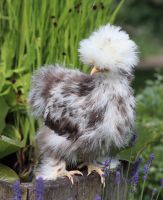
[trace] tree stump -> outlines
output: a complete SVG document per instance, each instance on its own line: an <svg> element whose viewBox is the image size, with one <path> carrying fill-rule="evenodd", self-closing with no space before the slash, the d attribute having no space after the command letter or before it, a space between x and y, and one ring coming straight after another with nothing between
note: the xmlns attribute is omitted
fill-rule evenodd
<svg viewBox="0 0 163 200"><path fill-rule="evenodd" d="M86 172L84 172L84 176L75 176L73 186L71 183L67 178L61 179L59 179L55 181L50 181L44 182L44 200L69 200L67 199L76 200L95 200L96 195L100 196L105 195L101 198L104 200L117 200L118 186L116 182L116 176L115 171L109 173L109 175L106 179L106 184L104 189L103 186L102 186L99 175L95 173L90 174L92 175L87 176ZM21 188L22 200L35 200L35 182L31 183L21 183ZM13 200L14 194L11 183L0 181L0 200ZM120 196L119 200L126 200L127 198L125 195L125 184L123 180L121 178L121 182L119 186L119 192Z"/></svg>

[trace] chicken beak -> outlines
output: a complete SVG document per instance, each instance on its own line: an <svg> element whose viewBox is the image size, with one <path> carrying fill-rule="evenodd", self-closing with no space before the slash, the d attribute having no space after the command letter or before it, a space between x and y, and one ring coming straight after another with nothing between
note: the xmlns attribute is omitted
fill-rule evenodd
<svg viewBox="0 0 163 200"><path fill-rule="evenodd" d="M100 71L100 69L99 69L95 66L94 65L93 69L92 69L90 74L92 75Z"/></svg>

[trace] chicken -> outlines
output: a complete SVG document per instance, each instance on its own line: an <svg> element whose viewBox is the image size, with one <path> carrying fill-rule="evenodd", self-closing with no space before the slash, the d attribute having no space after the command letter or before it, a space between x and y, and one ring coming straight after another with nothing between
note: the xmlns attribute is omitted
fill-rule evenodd
<svg viewBox="0 0 163 200"><path fill-rule="evenodd" d="M79 70L67 69L57 64L53 66L45 66L39 69L33 76L31 89L29 95L29 100L33 113L37 117L42 117L43 121L43 125L38 132L36 138L36 142L38 147L39 161L35 171L36 178L40 176L44 179L49 180L54 180L60 177L68 176L73 183L73 175L77 174L82 175L80 170L68 171L66 166L71 165L76 166L79 162L87 165L89 174L94 170L98 172L101 177L101 181L104 182L103 173L102 169L96 165L96 160L108 155L115 148L119 149L127 146L132 136L133 132L135 114L134 110L135 106L135 101L132 88L129 86L133 77L133 67L138 63L138 58L137 54L138 50L137 45L131 40L126 32L122 31L120 27L107 24L91 34L89 38L81 41L79 49L79 56L81 61L92 68L91 75L80 72Z"/></svg>

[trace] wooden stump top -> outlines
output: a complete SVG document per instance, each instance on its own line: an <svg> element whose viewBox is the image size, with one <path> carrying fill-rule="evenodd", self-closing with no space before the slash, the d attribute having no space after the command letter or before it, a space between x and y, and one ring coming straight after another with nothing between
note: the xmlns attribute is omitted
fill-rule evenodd
<svg viewBox="0 0 163 200"><path fill-rule="evenodd" d="M115 174L115 172L110 172L109 176L106 179L106 185L104 189L103 186L102 186L99 175L95 173L92 173L92 174L88 176L84 172L84 176L75 176L74 178L74 182L73 186L68 178L59 179L55 181L50 181L44 182L44 200L66 200L70 199L75 200L95 200L96 195L97 195L101 196L103 192L105 194L103 198L101 199L106 200L116 200L117 198L117 191L118 187L115 180L116 179ZM35 200L35 182L31 183L21 183L21 188L22 200ZM0 181L0 200L13 200L14 194L12 187L12 184L6 182ZM120 191L119 191L121 199L121 200L125 200L126 198L124 192L124 188L125 184L122 180L119 186Z"/></svg>

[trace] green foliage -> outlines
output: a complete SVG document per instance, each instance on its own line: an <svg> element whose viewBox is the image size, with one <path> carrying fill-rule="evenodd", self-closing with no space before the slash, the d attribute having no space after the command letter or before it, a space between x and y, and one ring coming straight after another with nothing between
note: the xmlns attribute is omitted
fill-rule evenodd
<svg viewBox="0 0 163 200"><path fill-rule="evenodd" d="M4 136L0 136L0 159L4 157L5 157L5 156L17 151L18 150L22 147L23 147L23 144L19 141L18 141L14 138L15 139L10 139L10 138L3 135Z"/></svg>
<svg viewBox="0 0 163 200"><path fill-rule="evenodd" d="M124 9L121 10L121 12L124 16L125 14L125 23L134 25L148 25L151 29L153 31L157 34L159 34L160 33L158 32L163 30L161 25L163 21L163 15L162 11L163 5L163 1L161 0L160 1L159 3L159 0L147 0L149 1L143 0L139 1L135 0L126 0L126 3ZM156 21L158 22L156 25ZM127 15L126 13L127 10ZM132 8L134 9L131 9Z"/></svg>
<svg viewBox="0 0 163 200"><path fill-rule="evenodd" d="M133 162L139 157L143 160L139 172L139 180L137 192L134 194L132 191L129 195L129 199L133 200L134 199L140 199L140 195L142 190L143 182L144 169L143 167L149 158L149 155L154 152L155 158L152 165L149 170L149 174L147 179L144 185L145 189L143 199L147 200L151 199L153 189L156 188L160 192L160 179L163 178L163 120L162 122L163 116L163 76L156 73L156 80L152 81L147 81L147 84L140 94L138 94L136 98L137 102L137 107L136 111L137 121L136 130L138 134L138 138L134 146L124 150L118 153L117 157L122 160L125 160ZM163 199L163 192L161 192L159 198L159 199Z"/></svg>
<svg viewBox="0 0 163 200"><path fill-rule="evenodd" d="M163 39L162 35L163 33L163 11L162 13L163 7L163 1L161 0L126 0L126 2L120 12L118 16L117 21L125 27L128 31L132 33L132 36L138 45L141 53L140 56L142 57L146 57L152 55L162 55L163 51L162 45Z"/></svg>
<svg viewBox="0 0 163 200"><path fill-rule="evenodd" d="M160 138L156 140L160 142L163 135L163 120L162 122L163 114L163 103L162 105L163 97L163 76L161 76L157 74L156 77L158 78L154 81L149 81L147 82L147 86L142 92L142 93L137 96L137 113L138 128L139 126L138 130L141 134L149 136L151 133L157 137L159 137ZM156 153L156 157L157 159L157 155Z"/></svg>
<svg viewBox="0 0 163 200"><path fill-rule="evenodd" d="M66 1L53 1L51 0L47 2L38 0L32 1L33 0L25 1L15 1L15 3L10 3L13 1L9 0L7 1L1 1L1 8L3 8L1 18L2 34L5 36L1 38L2 47L1 52L2 65L7 71L11 69L11 67L23 71L32 71L43 64L50 63L54 63L58 62L68 64L72 68L79 65L77 48L78 49L79 42L82 38L87 37L89 33L102 24L108 23L112 13L112 22L115 20L116 14L124 0L122 1L114 12L113 0L105 1L83 1L74 0Z"/></svg>
<svg viewBox="0 0 163 200"><path fill-rule="evenodd" d="M10 168L2 164L0 164L0 179L1 181L5 181L11 183L12 183L19 179L18 175Z"/></svg>
<svg viewBox="0 0 163 200"><path fill-rule="evenodd" d="M143 120L144 117L146 119L148 116L151 120L151 118L156 118L160 121L163 117L163 106L162 102L163 96L163 78L161 75L157 74L156 75L156 80L154 81L147 81L147 86L143 91L142 93L137 96L138 103L137 110L138 113L141 113L141 116L139 116L139 120Z"/></svg>
<svg viewBox="0 0 163 200"><path fill-rule="evenodd" d="M147 179L146 190L147 191L152 191L154 187L158 187L160 183L159 182L163 175L163 122L163 90L163 76L161 76L157 74L157 76L156 74L157 80L155 81L149 81L147 82L147 86L140 95L139 94L137 98L138 100L138 105L137 109L138 115L138 122L140 134L146 135L147 138L149 136L148 135L152 134L158 138L157 140L153 141L143 153L142 155L145 161L152 151L155 155L155 159L153 165L150 170L150 174L151 174L148 180ZM150 194L146 191L146 196L150 199Z"/></svg>
<svg viewBox="0 0 163 200"><path fill-rule="evenodd" d="M150 154L153 152L155 156L155 158L150 170L148 178L145 184L145 192L143 198L147 200L151 198L152 192L154 188L160 189L160 180L163 174L163 155L162 157L163 151L163 120L162 122L163 114L163 76L156 74L156 81L148 81L146 87L137 97L137 132L139 133L138 140L134 148L138 148L140 142L141 142L142 150L141 155L136 155L139 156L143 159L143 162L140 169L138 189L135 195L135 199L139 199L140 194L142 189L143 177L143 164L145 164L148 159ZM163 194L161 191L159 199L163 199ZM150 145L145 145L148 144Z"/></svg>
<svg viewBox="0 0 163 200"><path fill-rule="evenodd" d="M0 131L4 129L5 125L5 118L7 114L9 108L8 107L7 103L6 103L4 98L0 96L0 111L1 109L0 118L0 122L1 126L0 127Z"/></svg>

